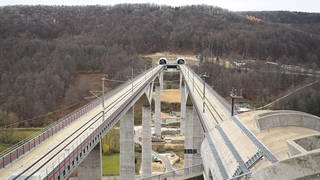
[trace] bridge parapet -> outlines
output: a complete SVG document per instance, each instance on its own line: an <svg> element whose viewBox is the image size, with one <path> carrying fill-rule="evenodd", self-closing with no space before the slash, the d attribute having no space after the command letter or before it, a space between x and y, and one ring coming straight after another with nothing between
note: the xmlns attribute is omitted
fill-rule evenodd
<svg viewBox="0 0 320 180"><path fill-rule="evenodd" d="M260 114L260 115L255 116L256 124L259 130L263 130L272 128L276 127L287 126L296 126L303 127L320 131L320 118L316 116L306 113L297 111L279 110L281 111L276 111L264 113Z"/></svg>

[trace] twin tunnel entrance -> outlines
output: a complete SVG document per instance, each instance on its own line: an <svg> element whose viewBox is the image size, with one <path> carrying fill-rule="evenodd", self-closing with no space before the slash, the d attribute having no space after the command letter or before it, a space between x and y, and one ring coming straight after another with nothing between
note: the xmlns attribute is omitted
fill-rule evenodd
<svg viewBox="0 0 320 180"><path fill-rule="evenodd" d="M179 66L177 65L183 65L187 62L182 58L179 58L175 61L169 61L165 58L163 57L159 59L159 65L161 65L165 66L165 69L179 69Z"/></svg>

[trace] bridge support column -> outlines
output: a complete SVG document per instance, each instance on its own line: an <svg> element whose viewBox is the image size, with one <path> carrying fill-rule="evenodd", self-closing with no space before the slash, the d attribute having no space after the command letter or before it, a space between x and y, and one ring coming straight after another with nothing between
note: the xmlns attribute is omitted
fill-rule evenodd
<svg viewBox="0 0 320 180"><path fill-rule="evenodd" d="M102 178L102 160L101 155L102 157L101 148L101 140L92 150L87 156L81 163L78 167L78 179L81 180L85 180L89 179L94 180L101 180Z"/></svg>
<svg viewBox="0 0 320 180"><path fill-rule="evenodd" d="M193 105L190 105L186 106L186 115L185 122L186 127L185 131L188 133L185 133L185 148L184 152L185 164L184 163L185 168L200 164L202 160L200 154L200 148L203 138L203 132L197 112L194 106Z"/></svg>
<svg viewBox="0 0 320 180"><path fill-rule="evenodd" d="M188 132L189 133L185 133L184 158L184 168L192 166L193 152L193 107L192 105L190 106L186 106L185 127L186 132Z"/></svg>
<svg viewBox="0 0 320 180"><path fill-rule="evenodd" d="M134 110L132 106L125 115L120 121L120 179L123 180L130 180L135 179L135 164L134 143Z"/></svg>
<svg viewBox="0 0 320 180"><path fill-rule="evenodd" d="M155 135L160 137L161 135L161 116L160 118L161 111L161 107L160 94L160 90L161 90L160 86L155 86L155 91L156 95L155 100L155 117L154 121L155 125Z"/></svg>
<svg viewBox="0 0 320 180"><path fill-rule="evenodd" d="M183 135L184 135L185 131L185 125L186 109L186 105L185 88L183 85L181 88L181 105L180 120L180 134Z"/></svg>
<svg viewBox="0 0 320 180"><path fill-rule="evenodd" d="M179 84L179 88L182 89L183 81L183 76L181 71L180 73L180 79Z"/></svg>
<svg viewBox="0 0 320 180"><path fill-rule="evenodd" d="M142 178L150 177L152 175L152 171L151 166L152 166L151 155L152 144L151 139L151 110L150 106L143 106L142 109L142 124L143 128L142 133L142 175L141 173Z"/></svg>
<svg viewBox="0 0 320 180"><path fill-rule="evenodd" d="M159 79L160 87L161 92L163 89L163 71L162 71L159 76L161 77Z"/></svg>
<svg viewBox="0 0 320 180"><path fill-rule="evenodd" d="M197 165L202 163L201 155L200 153L201 149L200 149L202 141L203 141L204 137L204 132L201 126L200 120L196 110L194 106L193 111L193 148L196 152L193 154L192 165Z"/></svg>

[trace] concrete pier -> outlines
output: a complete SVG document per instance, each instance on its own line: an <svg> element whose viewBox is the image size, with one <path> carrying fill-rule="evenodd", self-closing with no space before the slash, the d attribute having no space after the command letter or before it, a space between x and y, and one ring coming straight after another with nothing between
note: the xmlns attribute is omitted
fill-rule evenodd
<svg viewBox="0 0 320 180"><path fill-rule="evenodd" d="M185 88L183 85L181 88L181 106L180 121L180 134L183 135L184 135L185 129L185 124L186 108L186 101L185 92Z"/></svg>
<svg viewBox="0 0 320 180"><path fill-rule="evenodd" d="M189 133L185 133L185 139L184 156L184 167L188 167L192 166L193 152L194 154L193 147L193 106L188 106L190 105L186 106L185 126L186 129L185 130Z"/></svg>
<svg viewBox="0 0 320 180"><path fill-rule="evenodd" d="M152 144L151 139L151 110L150 106L143 106L142 109L142 128L143 126L142 133L142 171L141 177L144 178L149 177L152 175L152 171L151 166L152 166L151 155Z"/></svg>
<svg viewBox="0 0 320 180"><path fill-rule="evenodd" d="M161 92L163 89L163 73L162 71L159 75L160 78L159 79L160 83L159 81L160 87Z"/></svg>
<svg viewBox="0 0 320 180"><path fill-rule="evenodd" d="M101 140L92 150L83 161L79 164L78 169L78 179L81 180L85 180L89 179L94 180L101 180L102 178L102 161L101 154L102 156L101 149Z"/></svg>
<svg viewBox="0 0 320 180"><path fill-rule="evenodd" d="M120 179L123 180L130 180L135 179L135 164L134 143L134 110L132 106L128 111L124 116L124 117L120 119Z"/></svg>
<svg viewBox="0 0 320 180"><path fill-rule="evenodd" d="M201 149L200 149L202 141L203 141L204 137L204 132L201 126L200 120L198 115L194 106L193 107L193 135L192 140L193 138L193 148L195 151L192 158L192 165L197 165L202 163L201 155L200 153Z"/></svg>
<svg viewBox="0 0 320 180"><path fill-rule="evenodd" d="M188 133L185 133L185 148L184 152L185 164L185 168L200 164L202 161L200 154L200 150L201 144L203 140L203 131L201 126L200 123L198 115L194 106L190 105L187 105L186 108L185 127L185 131Z"/></svg>
<svg viewBox="0 0 320 180"><path fill-rule="evenodd" d="M161 111L161 107L160 92L160 88L161 90L160 86L155 86L155 96L156 94L155 101L155 120L154 118L155 122L155 135L160 137L161 135L161 116L160 118Z"/></svg>

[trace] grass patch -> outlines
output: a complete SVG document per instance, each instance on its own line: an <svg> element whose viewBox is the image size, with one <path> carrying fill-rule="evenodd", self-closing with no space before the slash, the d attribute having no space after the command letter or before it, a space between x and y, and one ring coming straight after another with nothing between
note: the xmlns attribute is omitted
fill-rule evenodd
<svg viewBox="0 0 320 180"><path fill-rule="evenodd" d="M40 134L41 133L41 129L39 128L14 128L10 129L1 129L0 132L0 152L1 152L20 141L29 137L34 137Z"/></svg>
<svg viewBox="0 0 320 180"><path fill-rule="evenodd" d="M1 143L0 141L0 152L1 152L6 149L10 147L11 145L12 144Z"/></svg>
<svg viewBox="0 0 320 180"><path fill-rule="evenodd" d="M181 101L181 97L180 90L174 89L166 89L161 92L161 101L169 103L180 103Z"/></svg>
<svg viewBox="0 0 320 180"><path fill-rule="evenodd" d="M180 127L180 122L176 122L174 123L162 124L162 127L174 127L175 128Z"/></svg>
<svg viewBox="0 0 320 180"><path fill-rule="evenodd" d="M106 156L102 156L102 172L103 176L116 176L120 174L120 154L118 153L116 154L114 154Z"/></svg>

